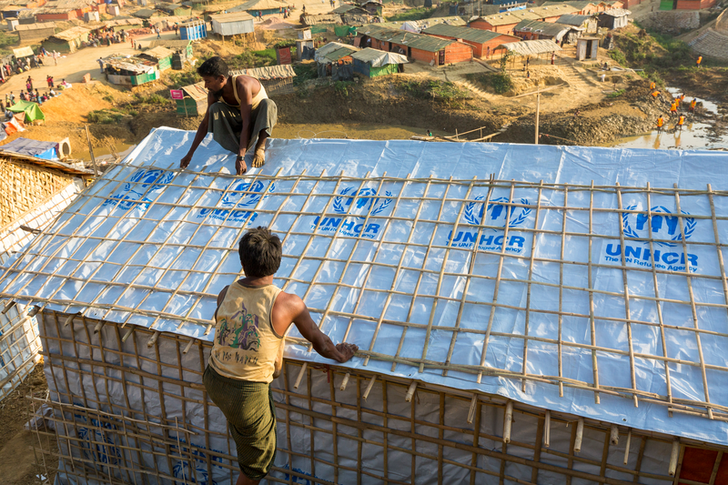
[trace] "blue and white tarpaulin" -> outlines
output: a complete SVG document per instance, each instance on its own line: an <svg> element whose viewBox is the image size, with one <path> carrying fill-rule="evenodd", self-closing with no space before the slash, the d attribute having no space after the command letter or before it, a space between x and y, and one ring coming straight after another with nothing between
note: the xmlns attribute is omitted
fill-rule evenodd
<svg viewBox="0 0 728 485"><path fill-rule="evenodd" d="M248 227L269 226L284 239L284 257L275 284L304 298L315 319L332 340L356 343L363 352L345 365L455 388L503 395L533 405L632 427L728 445L728 362L728 293L724 264L728 234L728 155L719 152L638 150L494 144L335 140L270 140L265 167L234 177L234 157L208 138L196 152L189 171L178 167L195 133L159 128L75 201L22 255L1 266L0 294L66 312L210 340L215 336L211 321L218 292L242 273L236 243ZM294 328L285 355L291 359L331 363L308 349Z"/></svg>

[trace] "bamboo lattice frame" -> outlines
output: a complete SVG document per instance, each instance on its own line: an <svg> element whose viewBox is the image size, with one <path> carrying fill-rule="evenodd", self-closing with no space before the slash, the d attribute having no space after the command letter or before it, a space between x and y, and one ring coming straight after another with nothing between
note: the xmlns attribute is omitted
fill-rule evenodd
<svg viewBox="0 0 728 485"><path fill-rule="evenodd" d="M286 361L282 375L274 384L278 424L278 459L268 479L270 483L297 483L307 479L311 484L362 483L490 483L497 478L502 483L535 484L550 480L564 484L577 480L616 485L631 483L713 485L725 449L687 440L678 441L670 437L537 409L497 396L480 395L439 387L420 386L410 401L405 400L410 381L330 366L303 366L301 362ZM50 453L49 439L58 439L59 472L85 481L92 479L111 484L190 483L212 476L215 466L233 483L238 471L232 442L225 426L212 429L211 422L224 418L208 399L201 381L211 347L211 343L133 326L131 336L119 325L45 310L41 315L41 331L45 349L46 369L51 395L44 403L56 410L52 420L56 431L39 440L42 451ZM702 482L680 479L682 456L687 448L714 450L717 456L711 481ZM195 407L204 409L204 419L195 423L185 419ZM210 443L215 438L227 440L228 449L211 450ZM668 466L663 458L678 449L677 459ZM193 462L197 475L180 476L180 470L189 470ZM155 457L151 466L139 466L143 458ZM293 382L303 371L304 379L299 387ZM64 392L78 385L82 393Z"/></svg>
<svg viewBox="0 0 728 485"><path fill-rule="evenodd" d="M13 391L32 370L39 360L40 342L37 324L35 317L22 309L6 300L0 300L0 306L5 309L0 313L0 402Z"/></svg>
<svg viewBox="0 0 728 485"><path fill-rule="evenodd" d="M246 188L234 185L241 180L226 174L159 171L176 177L166 184L130 179L139 167L121 167L84 192L77 203L5 271L0 292L67 312L82 311L101 319L201 337L209 335L217 291L239 275L235 243L248 227L266 224L285 237L284 258L292 269L277 275L277 284L304 297L325 333L335 320L344 326L343 341L355 337L365 361L391 362L392 371L411 368L447 376L454 372L480 383L483 376L498 376L528 382L554 384L562 395L564 387L593 391L598 403L601 395L624 396L633 400L667 405L670 411L728 420L728 403L711 401L711 387L728 373L727 365L704 357L704 341L714 348L727 337L728 290L723 259L726 241L719 236L728 220L717 207L726 207L728 192L692 189L551 184L481 179L468 180L398 177L349 177L342 175L250 176ZM689 262L692 250L708 249L718 257L713 273L659 268L651 261L645 266L630 265L624 248L627 241L648 244L652 252L668 243ZM624 199L637 197L647 206L674 203L681 238L639 237L624 232L623 217L643 217L649 224L662 213L625 205ZM354 217L356 207L388 204L393 210L358 215L362 229L375 222L383 228L375 241L359 230L356 236L322 231L324 219ZM452 236L465 227L475 232L475 241L489 233L521 238L530 250L518 255L503 245L495 249L453 247ZM500 205L507 215L528 211L534 215L513 226L508 216L503 226L462 222L464 214ZM645 361L664 368L665 392L647 390L639 379L639 365ZM674 390L675 368L692 370L700 381L696 396ZM581 356L592 359L591 378L566 375L563 361ZM613 372L599 373L603 357L625 363L630 383L615 386ZM599 344L599 333L610 326L624 329L627 344L620 349ZM492 345L523 346L516 367L497 362ZM622 251L612 263L594 259L594 247L607 241L618 243ZM457 342L482 341L478 364L462 362ZM557 365L545 369L528 369L534 351L557 353ZM145 212L138 210L138 203L109 196L127 185L149 204ZM623 280L621 291L599 288L597 272L610 272ZM525 287L525 304L503 301L502 285ZM713 239L687 239L694 221L713 225ZM694 285L712 285L721 291L719 301L695 297ZM387 316L393 300L409 300L407 318L394 319ZM434 358L428 347L434 335L450 341L446 355ZM533 304L535 292L552 292L558 305L553 309ZM387 328L387 340L399 334L396 352L379 352L381 330ZM635 349L634 333L657 332L649 342L654 351ZM137 248L122 261L106 257L124 242ZM411 227L405 242L388 237L394 223ZM585 258L569 258L564 250L575 243L589 246ZM579 342L564 334L572 326L588 329L589 341ZM625 306L623 317L600 314L607 301ZM653 281L652 291L635 292L629 288L632 279ZM548 265L558 266L559 282L536 277ZM526 318L523 330L504 331L503 322L516 322L519 314ZM682 215L680 206L697 202L709 210ZM718 325L704 326L705 312L723 312ZM377 271L391 272L390 284L378 285L371 276ZM405 275L417 281L413 292L397 289ZM474 327L463 315L482 311L486 319ZM678 333L693 343L684 348L669 348ZM132 228L147 223L149 239L137 239ZM81 233L81 228L104 222L107 232ZM672 323L670 316L684 310L692 315L687 322ZM561 230L543 229L539 221L555 218ZM346 308L335 303L337 298L353 297L357 304ZM321 290L330 296L322 304L310 303ZM568 293L589 302L588 308L574 304ZM226 197L235 202L221 212L218 202ZM551 321L556 331L544 337L544 322ZM349 269L360 272L355 284L347 281ZM52 279L55 283L37 292L39 283ZM181 239L176 231L184 225L189 234ZM112 208L101 216L97 210L105 203ZM541 251L548 240L558 251ZM291 342L311 348L308 343L294 336ZM353 248L339 258L341 244ZM374 196L359 191L364 187L377 190ZM595 198L610 200L610 206L596 204ZM421 352L412 353L412 342L419 342ZM513 270L513 263L525 268L525 275ZM61 293L73 283L76 293ZM518 196L523 192L531 194L528 202ZM113 230L121 231L117 238L106 235ZM92 299L83 293L95 287ZM694 345L696 351L689 355L683 352ZM360 340L366 327L369 340ZM144 294L133 302L129 295ZM356 188L342 195L343 187ZM462 284L465 291L450 291ZM655 316L645 309L652 304ZM203 214L193 220L189 213Z"/></svg>

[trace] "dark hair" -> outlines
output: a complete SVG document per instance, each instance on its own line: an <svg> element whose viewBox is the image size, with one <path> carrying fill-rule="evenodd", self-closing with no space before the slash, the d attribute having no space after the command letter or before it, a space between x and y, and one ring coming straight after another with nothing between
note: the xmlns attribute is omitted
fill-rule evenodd
<svg viewBox="0 0 728 485"><path fill-rule="evenodd" d="M281 240L266 227L260 226L254 229L250 229L241 239L239 245L239 254L241 263L246 277L258 278L272 275L276 273L280 266L282 255L282 245Z"/></svg>
<svg viewBox="0 0 728 485"><path fill-rule="evenodd" d="M204 62L198 67L197 71L200 76L210 76L214 77L221 76L227 77L229 72L229 68L223 59L219 56L215 56L208 59Z"/></svg>

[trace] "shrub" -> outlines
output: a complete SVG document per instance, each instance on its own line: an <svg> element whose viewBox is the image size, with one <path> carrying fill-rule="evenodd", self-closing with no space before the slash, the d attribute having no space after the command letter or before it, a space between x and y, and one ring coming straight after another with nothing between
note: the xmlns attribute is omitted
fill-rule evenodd
<svg viewBox="0 0 728 485"><path fill-rule="evenodd" d="M394 16L386 17L387 22L408 21L421 20L429 18L434 14L435 8L416 7L408 10L405 12L393 15Z"/></svg>
<svg viewBox="0 0 728 485"><path fill-rule="evenodd" d="M337 95L343 97L348 97L349 93L349 87L353 84L352 81L336 81L334 84L334 90Z"/></svg>

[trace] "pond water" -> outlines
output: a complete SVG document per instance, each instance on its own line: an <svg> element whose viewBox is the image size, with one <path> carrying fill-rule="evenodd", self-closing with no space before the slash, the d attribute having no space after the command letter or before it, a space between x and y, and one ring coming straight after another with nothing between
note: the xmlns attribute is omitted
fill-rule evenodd
<svg viewBox="0 0 728 485"><path fill-rule="evenodd" d="M721 148L728 149L728 134L719 137L713 136L710 130L711 124L698 122L686 124L682 130L675 130L675 121L666 117L666 129L660 133L656 129L649 133L636 136L622 138L607 146L630 148L673 149L717 149ZM718 114L718 105L713 102L699 98L695 99L702 104L704 109L713 114ZM667 87L666 91L672 95L683 93L681 89ZM686 97L687 101L693 97Z"/></svg>

